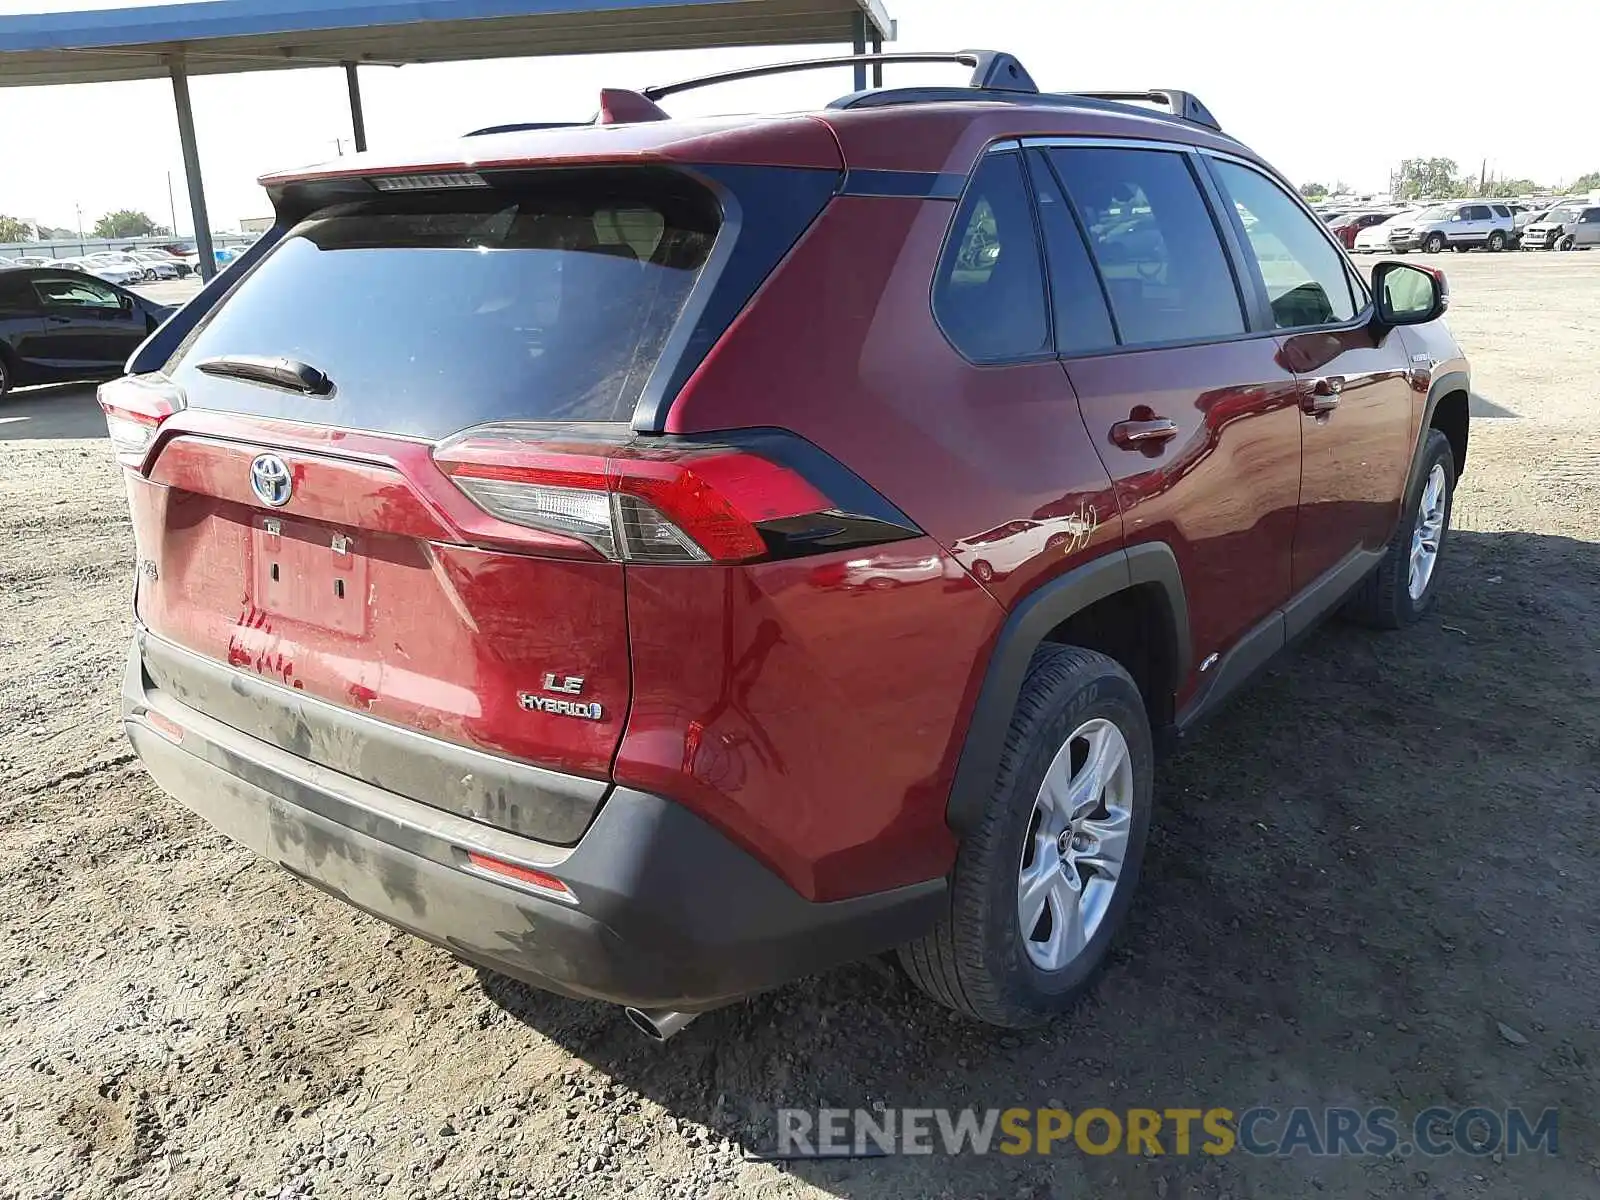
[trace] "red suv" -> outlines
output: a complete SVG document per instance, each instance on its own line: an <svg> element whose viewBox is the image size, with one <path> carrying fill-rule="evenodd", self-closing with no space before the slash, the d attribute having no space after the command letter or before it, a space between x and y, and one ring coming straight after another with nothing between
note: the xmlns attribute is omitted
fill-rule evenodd
<svg viewBox="0 0 1600 1200"><path fill-rule="evenodd" d="M1437 271L1381 262L1369 287L1295 191L1184 94L1041 94L1010 56L968 52L970 87L861 90L807 115L671 120L653 102L676 89L607 93L593 125L485 131L422 158L360 157L266 179L277 226L145 344L101 397L130 496L137 546L136 634L124 684L127 734L160 786L222 830L332 894L478 963L556 991L618 1003L659 1038L706 1009L834 964L891 949L929 995L972 1017L1010 1027L1045 1020L1084 988L1129 908L1151 819L1154 749L1192 727L1289 642L1341 605L1380 627L1406 626L1430 604L1468 434L1467 367L1439 319L1447 297Z"/></svg>

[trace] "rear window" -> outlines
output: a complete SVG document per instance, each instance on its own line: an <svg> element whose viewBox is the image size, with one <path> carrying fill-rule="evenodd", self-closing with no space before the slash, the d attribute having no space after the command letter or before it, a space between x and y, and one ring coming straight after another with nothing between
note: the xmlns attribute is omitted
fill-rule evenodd
<svg viewBox="0 0 1600 1200"><path fill-rule="evenodd" d="M631 172L535 174L488 187L380 197L320 211L296 226L180 348L168 368L194 405L435 439L485 421L521 419L626 422L677 323L716 238L719 219L714 199L695 184L671 173ZM334 384L331 395L319 397L199 372L204 361L236 356L288 357L320 370Z"/></svg>

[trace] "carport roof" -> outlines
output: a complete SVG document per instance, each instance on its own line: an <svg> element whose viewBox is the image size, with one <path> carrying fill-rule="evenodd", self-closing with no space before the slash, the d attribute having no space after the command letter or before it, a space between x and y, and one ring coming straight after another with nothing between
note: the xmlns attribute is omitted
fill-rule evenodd
<svg viewBox="0 0 1600 1200"><path fill-rule="evenodd" d="M739 46L852 42L864 15L867 32L890 38L890 22L879 0L376 0L204 0L200 2L0 17L0 87L69 84L166 77L177 60L190 75L360 63L391 65L478 59Z"/></svg>

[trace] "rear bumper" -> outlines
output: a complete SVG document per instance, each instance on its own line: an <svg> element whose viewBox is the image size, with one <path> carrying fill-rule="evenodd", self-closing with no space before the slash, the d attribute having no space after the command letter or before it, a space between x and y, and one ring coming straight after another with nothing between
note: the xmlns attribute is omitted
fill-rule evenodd
<svg viewBox="0 0 1600 1200"><path fill-rule="evenodd" d="M550 845L484 825L319 766L189 708L150 685L135 642L123 686L124 723L129 739L159 786L223 833L346 902L488 968L562 994L640 1007L697 1011L912 940L932 926L945 903L944 879L836 902L813 904L691 811L661 797L615 788L582 838L572 847ZM479 871L468 860L469 851L532 868L563 880L577 899L571 903Z"/></svg>

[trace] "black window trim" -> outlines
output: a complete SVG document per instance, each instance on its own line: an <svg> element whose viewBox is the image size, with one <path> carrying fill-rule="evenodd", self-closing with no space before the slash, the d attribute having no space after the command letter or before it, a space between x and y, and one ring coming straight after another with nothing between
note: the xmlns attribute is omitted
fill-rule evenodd
<svg viewBox="0 0 1600 1200"><path fill-rule="evenodd" d="M1201 338L1131 344L1122 343L1113 311L1112 322L1119 344L1091 350L1043 352L1023 357L992 360L972 360L955 346L932 311L932 295L938 279L936 268L930 275L928 299L933 321L948 345L965 362L977 368L1006 367L1056 359L1062 361L1235 343L1309 332L1347 332L1370 325L1376 308L1370 285L1348 252L1292 186L1270 166L1243 155L1184 141L1083 135L1004 136L988 144L975 160L960 196L953 199L951 217L939 250L941 261L969 186L988 154L1020 150L1024 173L1031 195L1033 184L1026 150L1089 147L1163 151L1187 155L1197 184L1218 232L1244 311L1246 330L1241 333ZM1273 320L1264 285L1240 242L1245 234L1234 207L1226 203L1210 168L1210 159L1226 160L1258 172L1281 188L1316 225L1338 256L1352 282L1359 285L1358 310L1351 321L1279 330ZM1056 345L1049 272L1036 210L1035 235L1045 286L1050 345ZM1077 223L1080 219L1065 187L1056 179Z"/></svg>
<svg viewBox="0 0 1600 1200"><path fill-rule="evenodd" d="M1272 321L1263 286L1245 268L1236 216L1229 216L1204 158L1213 157L1230 160L1264 173L1282 187L1285 180L1253 159L1204 146L1174 140L1101 137L1090 135L1045 135L1006 140L1008 145L1019 141L1024 148L1074 148L1093 147L1174 152L1189 155L1191 168L1219 235L1237 291L1244 292L1246 278L1253 298L1242 299L1247 330L1238 334L1119 345L1095 350L1062 352L1056 356L1062 361L1235 343L1285 335L1296 331L1277 329ZM1325 332L1358 328L1371 320L1372 302L1370 292L1361 280L1368 303L1351 323L1307 327ZM1359 281L1362 276L1340 244L1324 229L1324 235L1332 242L1344 263ZM1296 198L1302 209L1312 213L1304 201Z"/></svg>
<svg viewBox="0 0 1600 1200"><path fill-rule="evenodd" d="M944 341L965 363L977 368L998 368L1053 361L1059 357L1057 352L1051 286L1038 206L1021 139L1014 137L1005 137L989 143L976 158L959 195L953 198L952 211L930 276L927 297L930 316ZM1046 344L1041 350L1021 355L979 359L971 358L952 338L939 318L935 296L940 280L940 270L953 238L958 237L957 224L968 195L981 168L991 155L1015 154L1031 213L1035 252L1042 282L1047 334Z"/></svg>
<svg viewBox="0 0 1600 1200"><path fill-rule="evenodd" d="M1291 186L1284 180L1262 165L1236 155L1202 150L1201 157L1206 160L1206 173L1216 190L1216 202L1228 216L1237 233L1239 252L1262 305L1261 317L1270 332L1285 335L1307 332L1348 331L1371 323L1374 302L1370 291L1342 245ZM1226 202L1226 190L1212 168L1213 160L1221 160L1254 172L1275 186L1294 202L1318 230L1327 244L1333 248L1344 271L1347 283L1360 283L1360 293L1352 292L1354 316L1348 321L1281 328L1276 326L1259 264L1249 246L1246 232L1234 206Z"/></svg>

